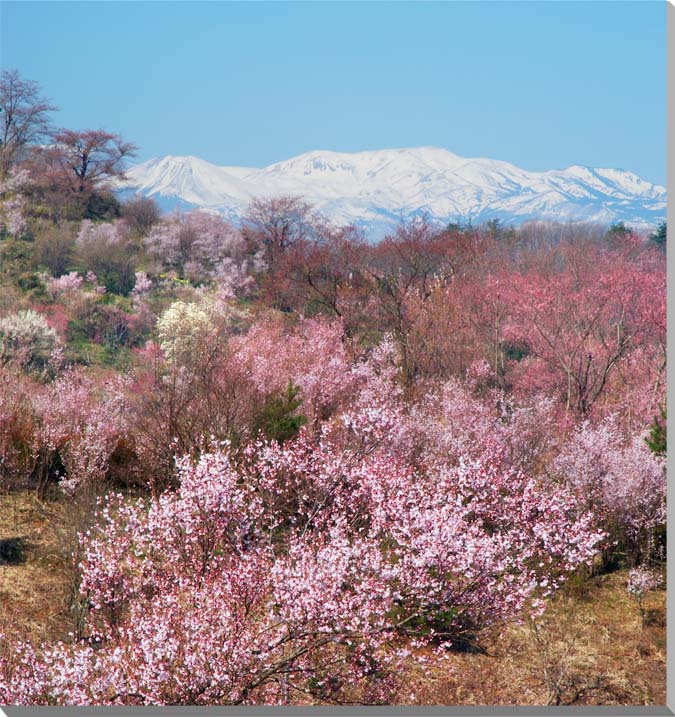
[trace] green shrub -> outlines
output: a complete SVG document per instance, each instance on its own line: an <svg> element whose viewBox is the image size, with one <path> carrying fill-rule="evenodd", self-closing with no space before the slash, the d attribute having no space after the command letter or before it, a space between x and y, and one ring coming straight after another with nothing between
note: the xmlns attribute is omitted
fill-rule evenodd
<svg viewBox="0 0 675 717"><path fill-rule="evenodd" d="M254 423L253 428L253 434L282 443L295 437L308 420L305 416L296 412L302 404L302 400L299 396L299 389L290 380L287 389L282 393L269 397Z"/></svg>

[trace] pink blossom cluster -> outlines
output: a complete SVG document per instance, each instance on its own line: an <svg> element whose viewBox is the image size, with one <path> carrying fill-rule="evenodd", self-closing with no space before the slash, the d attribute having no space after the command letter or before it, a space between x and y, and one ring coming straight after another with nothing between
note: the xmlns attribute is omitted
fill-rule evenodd
<svg viewBox="0 0 675 717"><path fill-rule="evenodd" d="M245 704L337 696L350 684L373 680L380 669L372 648L383 644L388 628L379 594L378 559L371 548L375 565L369 565L368 556L346 540L338 526L329 537L296 533L288 539L288 550L277 558L269 531L275 526L261 522L260 502L240 478L225 452L204 456L196 466L181 463L181 487L177 494L166 494L150 505L126 505L122 497L112 496L101 505L99 528L82 537L85 544L82 589L90 606L90 627L86 639L71 647L61 644L36 651L25 645L13 663L5 662L0 680L0 700L17 704L53 703L60 704Z"/></svg>
<svg viewBox="0 0 675 717"><path fill-rule="evenodd" d="M234 361L242 366L257 390L264 395L285 390L290 381L301 389L302 412L310 418L326 418L340 405L353 395L359 381L352 369L352 361L345 343L344 328L341 322L313 318L301 320L289 330L278 319L263 320L254 324L244 336L233 339L231 345L234 351Z"/></svg>
<svg viewBox="0 0 675 717"><path fill-rule="evenodd" d="M388 699L400 661L411 653L401 645L404 638L414 651L425 644L451 641L517 615L527 606L534 608L561 583L567 571L591 560L603 535L566 489L555 490L502 463L500 456L425 469L412 463L406 450L393 455L388 447L400 439L395 409L389 412L381 405L362 405L325 423L318 434L308 430L284 445L251 443L237 459L227 445L194 461L179 460L179 488L147 503L112 495L101 502L96 526L82 537L81 592L89 607L86 630L75 644L20 648L15 658L1 665L0 699L18 704L243 704L346 700L361 689Z"/></svg>
<svg viewBox="0 0 675 717"><path fill-rule="evenodd" d="M186 278L197 280L210 277L226 288L234 295L246 290L252 282L250 274L260 263L259 257L250 251L242 234L232 225L219 216L196 210L185 214L176 213L166 217L152 228L145 240L145 246L149 253L156 258L163 268L175 270Z"/></svg>
<svg viewBox="0 0 675 717"><path fill-rule="evenodd" d="M638 603L642 603L647 593L651 590L658 588L662 583L661 577L651 570L642 566L629 570L629 575L627 583L627 590L630 595L635 598Z"/></svg>
<svg viewBox="0 0 675 717"><path fill-rule="evenodd" d="M628 440L620 433L615 416L610 416L595 426L585 421L579 426L554 462L552 467L562 482L577 492L581 501L599 516L613 539L621 543L634 561L647 558L654 547L654 530L666 522L666 468L664 458L655 456L646 445L643 434Z"/></svg>
<svg viewBox="0 0 675 717"><path fill-rule="evenodd" d="M111 457L116 449L130 435L124 382L118 379L101 382L79 370L62 368L62 357L53 356L53 364L60 374L52 383L39 383L11 368L0 368L0 484L28 484L30 478L37 481L38 489L43 488L49 480L59 480L61 488L70 494L101 483L108 475Z"/></svg>
<svg viewBox="0 0 675 717"><path fill-rule="evenodd" d="M554 399L536 394L518 401L501 389L491 388L476 395L476 388L472 378L465 381L453 378L446 381L429 382L418 400L399 403L399 422L406 425L411 445L426 465L458 464L460 460L475 459L492 455L497 449L509 465L536 474L541 472L542 467L557 451L557 437L560 433L559 416ZM391 397L391 391L382 395Z"/></svg>
<svg viewBox="0 0 675 717"><path fill-rule="evenodd" d="M0 228L12 235L17 237L24 233L28 227L26 216L27 201L22 191L30 181L30 173L25 170L19 170L10 174L4 180L0 180Z"/></svg>
<svg viewBox="0 0 675 717"><path fill-rule="evenodd" d="M88 485L102 481L106 476L111 456L118 444L128 432L126 420L124 388L120 380L111 380L101 387L81 371L67 369L51 384L36 392L32 399L33 409L38 419L34 444L36 459L46 465L57 454L66 471L59 477L61 487L67 492L72 493Z"/></svg>
<svg viewBox="0 0 675 717"><path fill-rule="evenodd" d="M141 271L137 271L135 274L135 282L134 287L132 291L132 295L139 296L148 292L152 287L152 282L148 276L146 272Z"/></svg>
<svg viewBox="0 0 675 717"><path fill-rule="evenodd" d="M528 348L529 355L515 370L516 389L555 392L563 398L567 410L582 418L593 414L601 416L606 410L598 412L603 400L614 391L634 350L643 347L650 351L657 345L665 346L665 271L654 266L650 255L640 260L615 252L594 252L593 259L569 256L570 265L564 272L524 272L504 277L501 287L503 294L508 296L509 316L503 323L505 339L522 341Z"/></svg>
<svg viewBox="0 0 675 717"><path fill-rule="evenodd" d="M76 270L56 278L50 278L48 282L48 291L54 296L64 293L76 291L82 287L84 281L81 275Z"/></svg>
<svg viewBox="0 0 675 717"><path fill-rule="evenodd" d="M80 229L77 236L76 241L77 245L84 246L95 243L113 246L123 244L127 239L128 230L125 224L121 222L114 223L106 222L95 223L89 220L83 220L80 225Z"/></svg>
<svg viewBox="0 0 675 717"><path fill-rule="evenodd" d="M0 208L0 220L1 224L10 235L19 236L25 232L28 226L25 215L26 207L26 200L22 195L17 194L9 198L2 200Z"/></svg>

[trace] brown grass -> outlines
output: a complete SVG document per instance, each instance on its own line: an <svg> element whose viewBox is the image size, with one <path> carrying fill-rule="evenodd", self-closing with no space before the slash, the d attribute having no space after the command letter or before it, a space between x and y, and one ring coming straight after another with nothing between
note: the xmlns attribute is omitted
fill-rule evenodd
<svg viewBox="0 0 675 717"><path fill-rule="evenodd" d="M626 591L627 571L621 571L580 582L553 600L540 620L511 626L480 641L487 654L448 651L446 660L431 657L426 670L416 666L407 674L397 702L407 704L477 705L606 704L644 705L665 703L665 591L654 591L647 597L644 625L637 606ZM78 510L68 501L38 502L31 492L0 493L0 542L18 540L19 549L13 553L14 564L0 563L0 632L7 634L5 649L14 637L37 642L69 639L67 634L75 629L77 611L72 609L76 575L71 564L75 533L86 520L87 511Z"/></svg>
<svg viewBox="0 0 675 717"><path fill-rule="evenodd" d="M591 579L554 599L543 617L536 621L508 627L499 634L486 637L482 643L488 654L450 653L447 660L434 662L427 673L412 670L400 701L415 704L469 705L556 705L664 705L666 699L665 670L666 650L665 627L665 591L654 591L647 598L644 626L637 605L626 591L627 571L619 571Z"/></svg>
<svg viewBox="0 0 675 717"><path fill-rule="evenodd" d="M72 562L69 557L68 543L59 527L66 524L67 506L61 503L40 503L30 490L0 495L0 545L10 545L11 562L0 560L0 632L36 642L51 640L66 639L73 623L69 613L72 575Z"/></svg>

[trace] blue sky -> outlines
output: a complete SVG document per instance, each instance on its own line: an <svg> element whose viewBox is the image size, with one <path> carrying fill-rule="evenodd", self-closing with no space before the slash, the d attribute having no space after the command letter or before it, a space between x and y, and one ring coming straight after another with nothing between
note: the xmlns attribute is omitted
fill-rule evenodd
<svg viewBox="0 0 675 717"><path fill-rule="evenodd" d="M313 3L137 2L38 3L1 1L0 60L3 68L17 68L25 78L36 80L59 109L54 122L70 128L105 127L140 145L139 160L163 154L193 154L218 164L261 166L316 148L343 151L429 145L444 147L460 155L499 158L533 171L579 164L628 168L649 180L665 184L666 2L317 2Z"/></svg>

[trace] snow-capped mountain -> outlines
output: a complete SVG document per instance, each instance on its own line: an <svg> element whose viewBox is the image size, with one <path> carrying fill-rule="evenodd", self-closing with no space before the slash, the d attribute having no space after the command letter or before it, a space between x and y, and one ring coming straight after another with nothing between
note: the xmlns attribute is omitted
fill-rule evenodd
<svg viewBox="0 0 675 717"><path fill-rule="evenodd" d="M402 219L422 214L437 222L461 221L476 224L496 218L508 223L518 224L528 220L575 221L610 223L620 221L638 228L654 226L666 216L666 190L624 170L572 166L562 170L530 172L505 162L481 158L464 158L440 148L416 148L345 153L314 151L260 169L216 166L198 158L163 156L129 168L124 189L154 197L165 207L196 207L220 212L234 220L242 215L253 198L286 195L301 195L327 217L338 223L356 223L380 235Z"/></svg>

